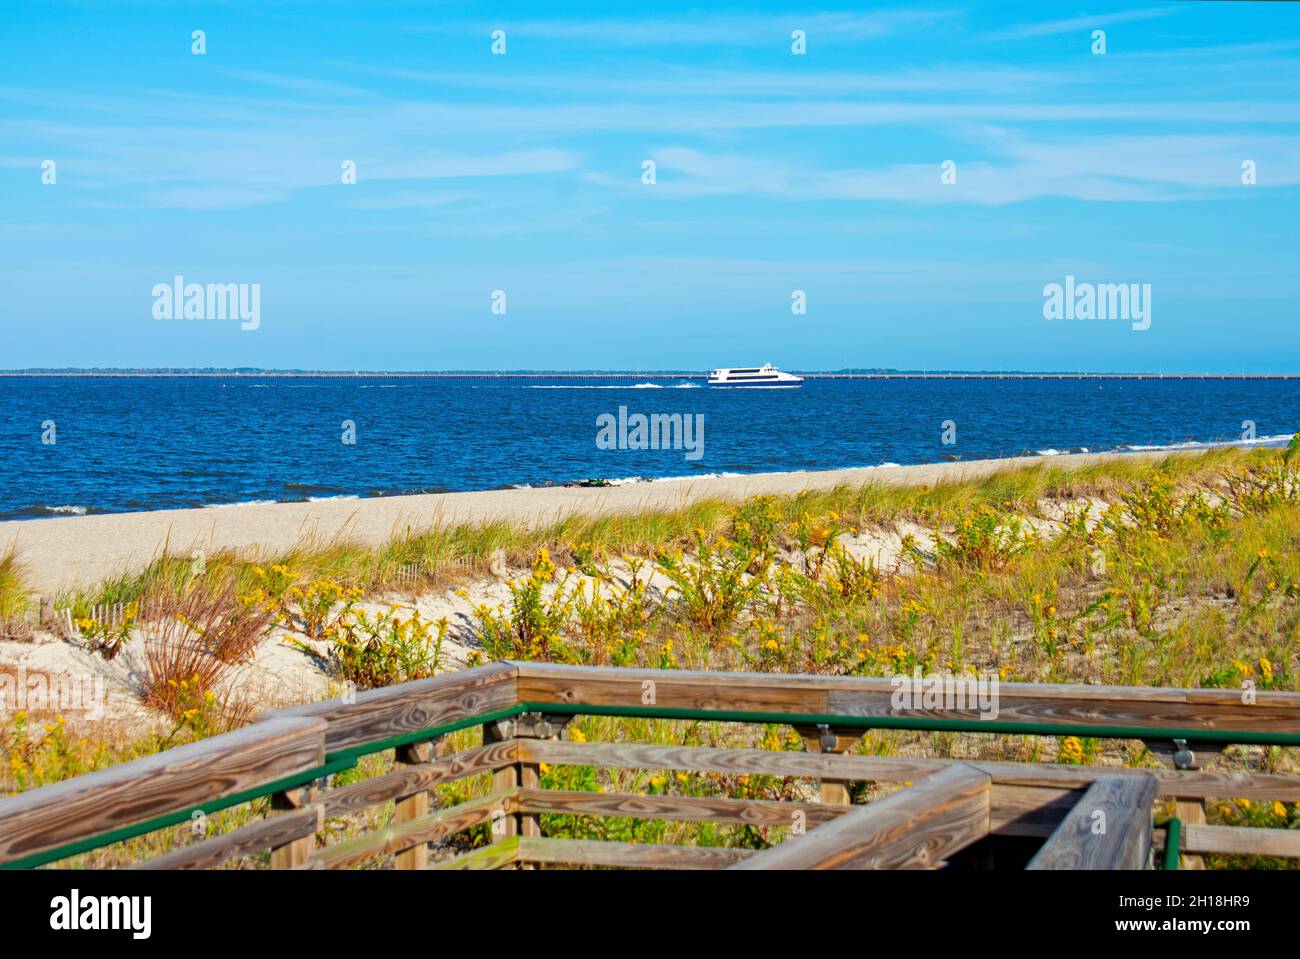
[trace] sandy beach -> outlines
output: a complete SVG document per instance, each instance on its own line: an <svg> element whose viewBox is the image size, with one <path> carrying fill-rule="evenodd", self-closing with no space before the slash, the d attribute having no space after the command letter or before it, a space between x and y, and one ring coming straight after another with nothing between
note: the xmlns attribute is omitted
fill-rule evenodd
<svg viewBox="0 0 1300 959"><path fill-rule="evenodd" d="M235 550L248 556L285 550L307 537L344 539L369 545L381 543L403 530L500 521L537 526L574 514L592 515L674 508L703 499L738 500L761 494L786 494L868 483L921 485L981 478L1000 470L1037 465L1076 466L1135 455L1156 458L1171 455L1165 452L1039 456L923 465L758 474L742 476L674 479L604 488L561 487L483 491L299 503L233 505L224 507L65 517L0 523L0 550L13 544L27 584L46 593L92 584L114 575L136 571L164 552L174 555Z"/></svg>

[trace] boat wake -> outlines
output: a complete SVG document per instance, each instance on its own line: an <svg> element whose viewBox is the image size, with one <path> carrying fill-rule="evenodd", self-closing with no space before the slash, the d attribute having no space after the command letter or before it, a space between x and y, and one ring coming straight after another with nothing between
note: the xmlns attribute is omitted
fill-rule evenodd
<svg viewBox="0 0 1300 959"><path fill-rule="evenodd" d="M671 385L652 383L606 385L530 385L523 387L527 389L548 390L615 390L638 389L699 389L701 384L685 382Z"/></svg>

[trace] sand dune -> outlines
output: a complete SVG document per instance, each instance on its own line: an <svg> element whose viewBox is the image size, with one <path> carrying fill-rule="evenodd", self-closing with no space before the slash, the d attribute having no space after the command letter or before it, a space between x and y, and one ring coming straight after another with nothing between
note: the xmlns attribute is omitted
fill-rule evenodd
<svg viewBox="0 0 1300 959"><path fill-rule="evenodd" d="M344 539L373 546L406 529L497 521L534 525L546 524L569 514L593 515L679 507L693 501L714 498L737 500L757 494L791 494L803 490L872 483L918 485L979 478L1004 469L1046 464L1075 466L1122 457L1171 455L1126 453L1038 456L925 465L759 474L729 477L687 478L604 488L552 488L485 491L301 503L232 505L228 507L66 517L0 523L0 550L14 543L26 582L39 591L48 592L94 583L112 575L139 570L164 551L176 555L232 549L247 553L283 551L308 536Z"/></svg>

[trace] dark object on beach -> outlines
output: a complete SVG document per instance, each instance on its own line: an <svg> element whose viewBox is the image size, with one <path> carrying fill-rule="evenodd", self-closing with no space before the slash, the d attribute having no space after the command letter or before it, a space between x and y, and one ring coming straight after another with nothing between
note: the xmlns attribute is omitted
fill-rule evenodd
<svg viewBox="0 0 1300 959"><path fill-rule="evenodd" d="M960 459L960 454L945 454L945 459L951 461L956 461Z"/></svg>
<svg viewBox="0 0 1300 959"><path fill-rule="evenodd" d="M35 637L35 629L29 614L13 617L0 617L0 640L8 640L20 642L32 642Z"/></svg>
<svg viewBox="0 0 1300 959"><path fill-rule="evenodd" d="M609 487L613 485L609 480L601 478L586 478L575 485L582 487Z"/></svg>

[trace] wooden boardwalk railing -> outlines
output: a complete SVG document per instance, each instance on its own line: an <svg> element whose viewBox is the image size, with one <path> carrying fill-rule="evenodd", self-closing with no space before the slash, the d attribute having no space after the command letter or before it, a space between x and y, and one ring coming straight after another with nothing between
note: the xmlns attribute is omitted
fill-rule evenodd
<svg viewBox="0 0 1300 959"><path fill-rule="evenodd" d="M1028 866L1036 869L1143 868L1162 848L1167 864L1197 865L1205 853L1300 857L1300 831L1205 825L1202 805L1208 797L1300 801L1300 776L1199 769L1200 760L1231 743L1300 747L1300 693L1257 693L1248 701L1235 691L999 684L993 703L937 702L915 709L897 705L896 684L884 679L585 668L528 663L500 663L269 714L244 729L0 800L0 869L38 866L158 830L173 829L200 816L269 796L267 816L225 834L191 840L139 867L204 869L269 850L275 868L342 868L393 856L397 868L497 868L510 865L555 864L666 868L933 868L952 861L998 865L997 843L1012 837L1037 844ZM1177 759L1178 768L1138 769L847 754L869 728L1135 739ZM822 784L799 801L565 791L540 788L542 764L807 778ZM807 752L565 741L559 734L576 714L791 725L803 736ZM787 838L766 850L569 840L543 836L540 817L549 814L779 827ZM388 827L341 840L321 841L324 822L391 801L396 804ZM492 776L487 794L448 808L430 808L432 787L485 774ZM436 864L429 863L430 844L483 825L491 843ZM393 750L393 771L340 787L328 779L367 755ZM438 752L448 733L481 726L483 744L449 756ZM849 782L903 786L880 799L850 806ZM1176 828L1152 830L1152 812L1157 800L1175 800Z"/></svg>

